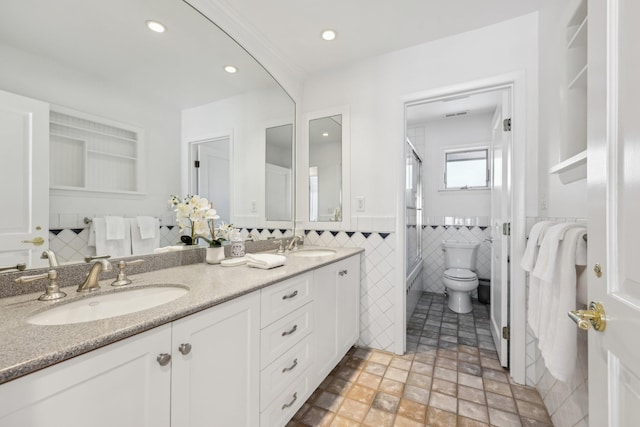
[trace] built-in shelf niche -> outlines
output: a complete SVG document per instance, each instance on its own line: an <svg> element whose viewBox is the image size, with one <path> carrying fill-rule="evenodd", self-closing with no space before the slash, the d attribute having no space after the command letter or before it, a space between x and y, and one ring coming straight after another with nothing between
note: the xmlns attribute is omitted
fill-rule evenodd
<svg viewBox="0 0 640 427"><path fill-rule="evenodd" d="M559 151L560 161L550 169L550 173L557 173L564 184L586 178L587 121L587 92L588 70L588 31L587 0L580 0L568 18L566 32L566 106L566 138L561 142Z"/></svg>
<svg viewBox="0 0 640 427"><path fill-rule="evenodd" d="M105 193L141 194L141 167L140 155L144 142L144 132L139 128L67 109L57 107L50 110L50 181L52 190L63 191L77 191Z"/></svg>

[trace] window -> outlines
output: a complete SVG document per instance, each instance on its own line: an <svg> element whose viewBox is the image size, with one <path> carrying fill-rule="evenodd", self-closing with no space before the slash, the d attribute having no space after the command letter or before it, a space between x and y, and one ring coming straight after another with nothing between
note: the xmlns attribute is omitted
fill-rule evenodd
<svg viewBox="0 0 640 427"><path fill-rule="evenodd" d="M481 148L479 149L473 149L450 151L445 151L445 168L444 179L445 189L461 189L484 188L489 188L488 148Z"/></svg>

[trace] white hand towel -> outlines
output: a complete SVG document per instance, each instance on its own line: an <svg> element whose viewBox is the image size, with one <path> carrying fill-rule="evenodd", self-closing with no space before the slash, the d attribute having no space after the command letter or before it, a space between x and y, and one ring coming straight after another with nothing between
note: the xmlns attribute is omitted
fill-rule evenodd
<svg viewBox="0 0 640 427"><path fill-rule="evenodd" d="M159 233L155 233L155 237L146 239L141 236L143 230L138 225L138 220L131 218L127 218L126 220L129 227L130 228L132 253L134 255L141 255L154 253L155 249L159 248L160 242L160 237ZM157 218L156 223L157 225Z"/></svg>
<svg viewBox="0 0 640 427"><path fill-rule="evenodd" d="M531 229L521 264L522 267L525 271L530 272L533 270L538 252L538 248L546 231L555 223L551 221L542 221L535 224ZM540 289L540 282L538 278L529 273L528 289L528 295L527 320L535 336L538 336Z"/></svg>
<svg viewBox="0 0 640 427"><path fill-rule="evenodd" d="M550 283L553 280L559 242L563 239L567 230L578 227L583 227L577 223L560 223L549 228L545 233L532 274L542 280Z"/></svg>
<svg viewBox="0 0 640 427"><path fill-rule="evenodd" d="M530 232L526 247L525 252L521 261L521 265L524 270L528 272L531 272L535 265L536 258L538 251L538 247L546 230L555 223L551 221L542 221L533 225L533 226Z"/></svg>
<svg viewBox="0 0 640 427"><path fill-rule="evenodd" d="M247 266L257 268L268 269L278 267L284 265L286 261L286 257L281 255L271 254L246 254L245 257L247 260Z"/></svg>
<svg viewBox="0 0 640 427"><path fill-rule="evenodd" d="M95 230L94 221L92 220L89 227L89 231L88 246L91 247L95 247L96 245L96 232Z"/></svg>
<svg viewBox="0 0 640 427"><path fill-rule="evenodd" d="M123 217L115 216L105 216L106 230L106 240L121 240L125 238L125 222Z"/></svg>
<svg viewBox="0 0 640 427"><path fill-rule="evenodd" d="M159 248L154 249L153 252L154 254L165 253L184 250L185 246L183 245L176 245L172 246L167 246Z"/></svg>
<svg viewBox="0 0 640 427"><path fill-rule="evenodd" d="M119 240L107 240L106 235L106 222L105 218L94 218L92 224L95 231L95 240L96 254L97 256L110 255L114 257L128 256L132 255L131 248L131 237L130 228L125 228L124 233L124 238Z"/></svg>
<svg viewBox="0 0 640 427"><path fill-rule="evenodd" d="M155 238L158 233L159 229L159 222L158 218L147 216L137 216L136 218L139 229L140 238L143 240Z"/></svg>
<svg viewBox="0 0 640 427"><path fill-rule="evenodd" d="M566 382L571 378L575 368L577 357L577 333L578 329L571 319L566 315L568 311L575 309L576 305L576 291L577 287L576 264L577 241L587 232L585 227L568 229L559 247L557 265L552 283L546 283L550 289L550 300L543 302L549 305L550 309L547 317L541 320L541 338L538 344L549 372L560 381Z"/></svg>
<svg viewBox="0 0 640 427"><path fill-rule="evenodd" d="M583 266L587 266L587 242L586 238L587 234L586 235L586 231L583 236L577 241L576 256L576 265Z"/></svg>

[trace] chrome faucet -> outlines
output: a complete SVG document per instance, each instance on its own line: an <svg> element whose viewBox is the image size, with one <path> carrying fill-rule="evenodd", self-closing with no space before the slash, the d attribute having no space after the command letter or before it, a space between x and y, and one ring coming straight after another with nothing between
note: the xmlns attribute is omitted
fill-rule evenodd
<svg viewBox="0 0 640 427"><path fill-rule="evenodd" d="M55 253L51 250L49 249L43 252L40 258L43 259L48 259L50 267L55 267L59 266Z"/></svg>
<svg viewBox="0 0 640 427"><path fill-rule="evenodd" d="M302 242L303 240L303 236L299 235L295 235L289 242L289 243L286 248L289 251L296 251L298 248L297 243L298 241Z"/></svg>
<svg viewBox="0 0 640 427"><path fill-rule="evenodd" d="M107 259L101 258L95 260L88 275L83 283L78 287L77 292L90 292L98 290L100 287L98 283L100 274L100 272L105 271L111 271L112 267L111 263Z"/></svg>

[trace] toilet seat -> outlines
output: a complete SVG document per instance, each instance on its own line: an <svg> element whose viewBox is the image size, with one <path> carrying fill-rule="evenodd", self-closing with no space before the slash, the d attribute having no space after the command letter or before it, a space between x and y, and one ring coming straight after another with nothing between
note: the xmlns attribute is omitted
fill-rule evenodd
<svg viewBox="0 0 640 427"><path fill-rule="evenodd" d="M444 271L444 277L457 281L462 282L471 282L477 280L477 276L476 273L470 270L457 268L451 268L453 269L448 269Z"/></svg>

